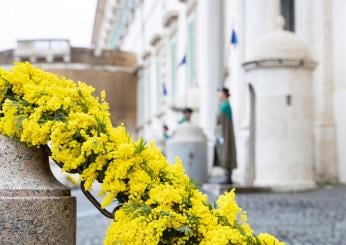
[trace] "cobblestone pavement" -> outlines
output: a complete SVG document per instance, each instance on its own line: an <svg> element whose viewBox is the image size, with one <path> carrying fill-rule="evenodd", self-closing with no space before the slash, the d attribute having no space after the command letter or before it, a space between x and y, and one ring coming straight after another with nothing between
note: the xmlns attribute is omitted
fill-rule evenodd
<svg viewBox="0 0 346 245"><path fill-rule="evenodd" d="M308 192L283 194L275 193L239 193L237 197L237 201L242 208L247 211L249 222L257 233L264 232L272 233L288 244L297 245L346 245L346 186L322 187L315 191ZM72 191L77 197L78 202L77 239L77 245L97 245L102 244L103 239L109 220L98 213L96 209L92 207L79 191Z"/></svg>
<svg viewBox="0 0 346 245"><path fill-rule="evenodd" d="M237 199L240 206L247 211L249 222L253 227L256 232L268 232L274 234L288 244L301 245L310 245L314 244L327 245L346 245L346 187L329 187L309 192L285 194L261 193L263 194L246 194L238 195Z"/></svg>
<svg viewBox="0 0 346 245"><path fill-rule="evenodd" d="M99 245L103 244L103 240L108 226L109 226L110 220L102 215L86 198L82 192L78 190L73 190L72 195L76 196L77 200L77 245Z"/></svg>

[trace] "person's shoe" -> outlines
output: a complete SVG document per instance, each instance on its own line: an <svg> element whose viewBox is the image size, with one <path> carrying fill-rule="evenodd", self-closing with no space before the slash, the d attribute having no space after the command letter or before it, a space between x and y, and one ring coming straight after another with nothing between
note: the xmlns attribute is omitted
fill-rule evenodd
<svg viewBox="0 0 346 245"><path fill-rule="evenodd" d="M225 177L225 182L222 184L233 184L233 182L231 176L227 174Z"/></svg>

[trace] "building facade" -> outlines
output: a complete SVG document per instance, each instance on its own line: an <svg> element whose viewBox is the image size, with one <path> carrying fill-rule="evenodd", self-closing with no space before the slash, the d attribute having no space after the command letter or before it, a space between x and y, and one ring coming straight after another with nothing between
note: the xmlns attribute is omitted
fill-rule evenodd
<svg viewBox="0 0 346 245"><path fill-rule="evenodd" d="M71 47L68 40L58 39L42 39L40 40L27 40L17 41L17 47L10 50L0 51L0 66L8 69L12 66L13 62L20 61L28 61L46 70L66 77L75 81L82 81L96 88L95 95L98 96L102 90L106 91L112 117L112 122L116 125L122 123L126 124L129 130L134 133L136 124L136 83L137 79L135 72L137 66L135 54L113 50L105 50L96 57L94 49L86 48Z"/></svg>
<svg viewBox="0 0 346 245"><path fill-rule="evenodd" d="M208 137L209 147L209 166L211 166L217 110L217 88L225 86L231 89L231 102L233 110L239 166L234 176L241 184L252 184L253 177L249 176L245 163L255 161L252 149L254 143L252 119L252 107L251 96L254 94L241 64L253 58L257 45L263 36L275 30L278 16L283 16L285 20L284 29L293 32L307 46L312 58L318 64L313 73L313 81L310 89L313 96L313 108L311 134L313 145L312 151L316 181L337 181L346 182L346 153L343 149L346 144L346 114L343 109L346 104L346 56L343 46L346 41L346 34L343 29L346 18L342 11L346 6L346 1L339 0L183 0L99 0L92 39L96 54L108 49L117 49L134 52L137 56L139 64L137 87L137 132L149 139L158 139L162 137L162 125L166 123L173 132L181 115L177 112L177 108L191 107L195 110L192 120L202 128ZM294 124L296 118L290 118L291 123Z"/></svg>

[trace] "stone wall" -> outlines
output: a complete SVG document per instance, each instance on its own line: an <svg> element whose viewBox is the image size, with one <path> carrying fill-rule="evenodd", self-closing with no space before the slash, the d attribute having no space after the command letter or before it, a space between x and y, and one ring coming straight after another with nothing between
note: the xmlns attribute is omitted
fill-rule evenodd
<svg viewBox="0 0 346 245"><path fill-rule="evenodd" d="M13 62L13 50L12 49L10 50L1 51L0 53L0 64L12 64Z"/></svg>
<svg viewBox="0 0 346 245"><path fill-rule="evenodd" d="M79 80L88 83L97 89L95 95L98 96L102 90L105 90L107 94L107 100L110 105L111 117L113 124L116 125L124 123L132 133L134 132L136 120L136 76L125 72L115 72L102 70L84 69L86 70L69 69L68 67L64 69L48 69L49 71L63 75L75 81Z"/></svg>
<svg viewBox="0 0 346 245"><path fill-rule="evenodd" d="M75 47L71 49L71 63L78 63L94 65L110 65L124 67L133 68L136 64L136 55L132 53L119 51L115 50L103 50L101 55L97 56L94 55L94 49L84 48L79 48Z"/></svg>
<svg viewBox="0 0 346 245"><path fill-rule="evenodd" d="M71 61L66 63L58 59L53 59L53 62L48 62L44 59L40 59L36 65L40 66L45 70L64 76L75 81L82 81L87 83L96 88L95 96L99 96L101 90L105 90L107 94L107 100L110 105L110 109L112 117L112 121L115 126L123 122L131 133L135 133L136 117L136 93L137 75L135 74L136 68L136 55L132 53L115 50L103 50L101 54L97 56L94 53L94 49L86 48L79 48L71 47ZM14 63L13 50L0 51L0 66L8 69Z"/></svg>

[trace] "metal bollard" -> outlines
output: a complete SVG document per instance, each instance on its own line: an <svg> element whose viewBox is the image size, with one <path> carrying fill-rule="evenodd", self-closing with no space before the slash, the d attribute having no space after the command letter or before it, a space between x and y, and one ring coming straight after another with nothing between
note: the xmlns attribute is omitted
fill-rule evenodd
<svg viewBox="0 0 346 245"><path fill-rule="evenodd" d="M76 202L75 197L70 196L70 190L67 189L56 180L49 169L48 156L42 149L34 148L30 148L21 143L1 135L0 136L0 244L49 244L72 245L76 243Z"/></svg>

